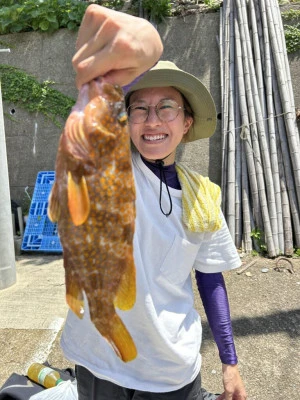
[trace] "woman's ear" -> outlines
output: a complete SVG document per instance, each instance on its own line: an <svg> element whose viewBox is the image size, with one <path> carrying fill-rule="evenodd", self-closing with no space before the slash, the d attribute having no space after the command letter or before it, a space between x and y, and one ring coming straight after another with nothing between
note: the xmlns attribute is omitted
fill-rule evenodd
<svg viewBox="0 0 300 400"><path fill-rule="evenodd" d="M193 117L191 116L186 116L184 122L184 130L183 134L185 135L189 130L193 122Z"/></svg>

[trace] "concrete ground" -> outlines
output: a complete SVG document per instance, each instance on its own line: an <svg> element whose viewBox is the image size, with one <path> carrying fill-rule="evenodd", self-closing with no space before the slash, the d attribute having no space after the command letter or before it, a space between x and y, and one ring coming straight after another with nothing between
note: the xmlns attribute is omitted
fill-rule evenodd
<svg viewBox="0 0 300 400"><path fill-rule="evenodd" d="M243 266L250 266L241 275L234 271L225 274L228 292L231 305L231 312L240 369L251 400L275 400L300 399L300 260L293 259L291 264L283 259L277 262L261 258L246 258ZM64 273L61 256L22 254L16 262L17 274L17 284L0 291L0 388L12 372L26 375L26 371L31 362L48 360L54 367L63 368L72 366L62 355L59 344L60 335L67 312L65 300ZM222 391L221 372L221 365L218 358L218 353L211 337L197 292L195 292L196 306L203 318L204 336L202 349L203 359L202 379L204 387L211 391L218 392ZM293 267L294 273L287 271ZM255 265L249 265L254 259ZM266 267L268 272L261 272Z"/></svg>

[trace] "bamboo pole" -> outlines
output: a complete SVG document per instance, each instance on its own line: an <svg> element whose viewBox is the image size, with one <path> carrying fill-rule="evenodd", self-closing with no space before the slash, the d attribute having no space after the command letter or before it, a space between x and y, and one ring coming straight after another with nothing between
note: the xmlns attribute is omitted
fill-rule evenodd
<svg viewBox="0 0 300 400"><path fill-rule="evenodd" d="M260 2L261 12L261 21L263 34L262 38L264 59L264 78L266 90L265 97L266 95L267 109L267 129L269 133L269 139L270 157L273 180L276 211L277 219L278 245L279 253L284 252L284 236L283 231L282 208L278 162L276 138L276 133L275 129L273 93L272 78L271 56L271 52L266 14L265 1L261 0Z"/></svg>
<svg viewBox="0 0 300 400"><path fill-rule="evenodd" d="M280 183L282 203L283 226L284 230L284 255L293 255L293 243L292 228L290 210L289 199L287 189L286 178L284 170L283 162L282 157L282 153L280 150L278 160L279 163L278 168L280 176ZM279 145L280 148L280 142ZM279 137L278 140L279 142Z"/></svg>
<svg viewBox="0 0 300 400"><path fill-rule="evenodd" d="M226 213L228 227L233 240L235 236L235 118L234 111L235 107L234 103L235 95L235 64L234 39L233 12L229 12L229 46L230 50L229 55L229 81L228 116L227 148L227 167L226 206Z"/></svg>
<svg viewBox="0 0 300 400"><path fill-rule="evenodd" d="M246 253L250 253L253 249L252 245L251 234L251 228L250 205L250 194L248 177L247 170L246 151L244 141L241 144L243 156L242 159L242 164L241 168L242 172L242 195L243 229L243 235L244 249Z"/></svg>
<svg viewBox="0 0 300 400"><path fill-rule="evenodd" d="M268 132L267 128L266 119L266 100L263 75L262 59L262 55L264 54L260 45L260 42L258 30L258 23L257 20L261 19L257 16L255 6L253 0L249 0L249 10L250 20L251 24L250 25L252 33L252 39L253 55L255 71L257 82L258 96L259 96L261 111L263 119L265 125L264 130L266 137Z"/></svg>
<svg viewBox="0 0 300 400"><path fill-rule="evenodd" d="M229 20L230 8L231 0L226 0L223 4L224 14L223 33L222 31L224 48L223 61L222 69L221 70L224 75L223 78L223 93L222 102L223 106L222 123L222 189L222 208L226 218L226 207L227 201L226 197L227 193L227 156L226 156L228 148L228 138L227 134L228 128L229 85Z"/></svg>
<svg viewBox="0 0 300 400"><path fill-rule="evenodd" d="M242 145L240 135L240 131L238 128L241 124L239 100L238 82L236 68L235 69L235 86L236 90L235 97L235 122L236 126L235 131L236 155L235 172L235 244L238 249L242 246L243 231L242 220L243 222L242 210L243 212L242 203ZM235 10L233 13L233 18L236 19ZM234 20L233 22L233 28L234 26ZM244 172L247 173L247 170ZM251 237L250 240L251 243Z"/></svg>

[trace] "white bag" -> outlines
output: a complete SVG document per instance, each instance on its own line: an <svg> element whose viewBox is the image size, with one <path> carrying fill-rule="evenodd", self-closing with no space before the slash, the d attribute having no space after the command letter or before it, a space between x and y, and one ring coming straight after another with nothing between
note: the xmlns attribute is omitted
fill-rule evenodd
<svg viewBox="0 0 300 400"><path fill-rule="evenodd" d="M61 383L57 386L45 390L32 396L31 396L29 400L78 400L77 385L77 384L76 380L72 381L68 380Z"/></svg>

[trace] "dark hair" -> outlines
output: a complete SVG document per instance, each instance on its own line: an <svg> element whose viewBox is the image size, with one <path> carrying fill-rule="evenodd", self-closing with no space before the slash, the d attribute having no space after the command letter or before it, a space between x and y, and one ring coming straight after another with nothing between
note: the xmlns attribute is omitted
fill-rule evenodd
<svg viewBox="0 0 300 400"><path fill-rule="evenodd" d="M194 114L192 109L188 101L184 95L180 92L181 95L183 100L184 110L185 117L192 117L193 119Z"/></svg>

